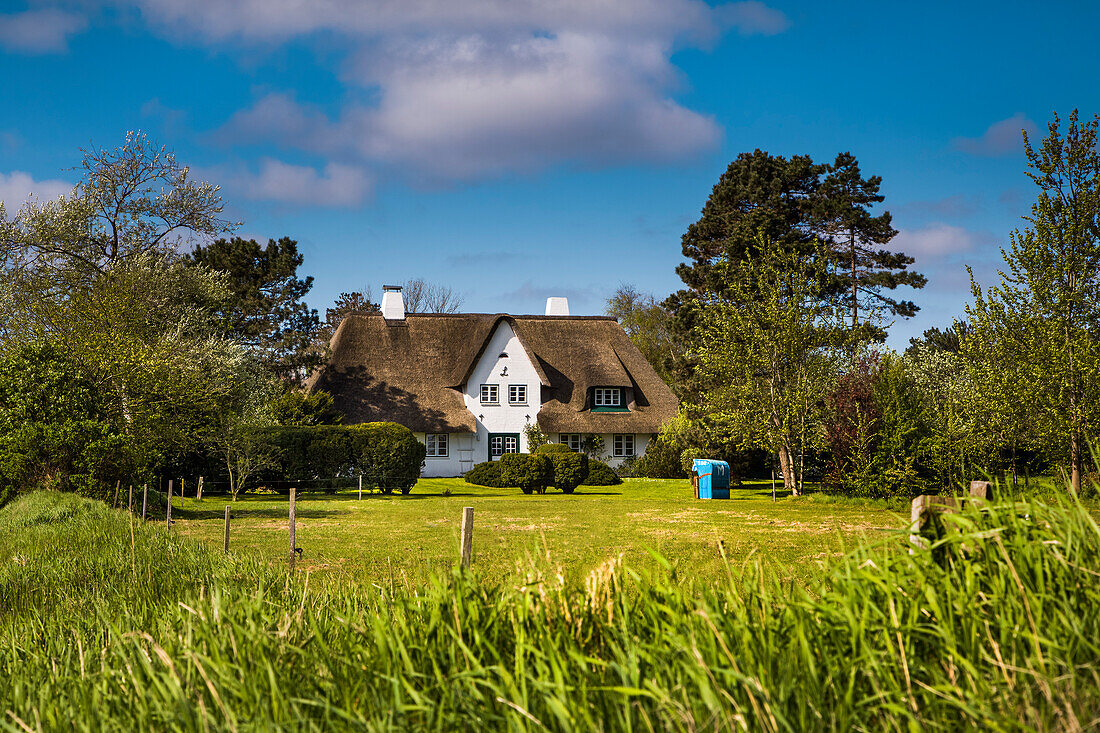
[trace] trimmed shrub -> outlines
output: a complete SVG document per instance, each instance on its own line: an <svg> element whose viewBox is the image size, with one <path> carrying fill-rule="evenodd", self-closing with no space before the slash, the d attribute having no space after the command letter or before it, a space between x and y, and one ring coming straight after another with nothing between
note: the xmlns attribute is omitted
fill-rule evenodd
<svg viewBox="0 0 1100 733"><path fill-rule="evenodd" d="M496 488L504 488L507 486L503 481L501 474L501 466L499 462L491 461L487 461L476 465L464 475L465 482L475 485Z"/></svg>
<svg viewBox="0 0 1100 733"><path fill-rule="evenodd" d="M500 465L501 477L506 486L519 487L526 495L536 491L543 494L547 486L553 483L554 477L553 465L547 456L515 453L509 453L501 456L499 461Z"/></svg>
<svg viewBox="0 0 1100 733"><path fill-rule="evenodd" d="M289 491L289 482L310 482L307 488L319 488L334 491L340 481L362 476L364 488L373 489L389 494L397 491L406 495L418 480L426 449L407 428L395 423L380 422L343 426L276 427L260 429L258 433L271 451L277 456L278 468L265 473L265 477L283 491Z"/></svg>
<svg viewBox="0 0 1100 733"><path fill-rule="evenodd" d="M629 476L656 479L673 478L677 479L684 478L688 476L681 462L681 454L682 450L677 444L662 435L653 439L648 443L644 455L626 460L618 470L619 475L625 477Z"/></svg>
<svg viewBox="0 0 1100 733"><path fill-rule="evenodd" d="M622 484L622 480L610 466L598 460L590 460L588 476L580 485L589 486L610 486Z"/></svg>
<svg viewBox="0 0 1100 733"><path fill-rule="evenodd" d="M589 471L589 460L587 455L573 451L563 444L546 444L536 448L535 455L543 455L550 459L553 469L553 486L559 489L564 493L571 494L587 478Z"/></svg>

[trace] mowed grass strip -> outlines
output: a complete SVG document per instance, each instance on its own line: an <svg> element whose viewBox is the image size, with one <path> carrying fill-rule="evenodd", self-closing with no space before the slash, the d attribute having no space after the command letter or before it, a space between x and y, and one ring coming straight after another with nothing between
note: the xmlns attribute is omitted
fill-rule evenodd
<svg viewBox="0 0 1100 733"><path fill-rule="evenodd" d="M545 495L523 495L519 490L476 487L458 479L422 479L407 496L358 495L357 491L300 494L297 501L297 543L304 555L299 567L311 571L340 571L374 583L415 585L434 573L448 570L457 561L462 507L471 506L475 509L474 562L485 577L502 578L529 567L535 557L561 567L564 574L577 578L619 554L633 567L650 567L653 551L668 559L681 573L695 577L716 577L724 568L718 549L719 540L728 559L737 563L758 554L766 556L783 575L802 580L828 566L860 541L875 541L903 529L908 519L906 508L889 508L881 502L833 502L824 497L772 498L770 482L754 482L733 490L731 500L695 500L688 480L627 479L620 487L580 487L575 495L564 495L550 488ZM275 562L284 561L287 551L287 496L249 495L233 503L224 497L176 498L173 516L179 533L221 546L224 505L232 505L231 550L254 552Z"/></svg>

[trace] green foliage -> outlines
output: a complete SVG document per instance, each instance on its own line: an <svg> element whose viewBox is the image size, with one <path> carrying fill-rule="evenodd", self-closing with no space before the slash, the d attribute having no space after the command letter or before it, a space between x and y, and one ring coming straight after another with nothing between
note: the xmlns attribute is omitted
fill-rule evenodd
<svg viewBox="0 0 1100 733"><path fill-rule="evenodd" d="M299 278L297 272L303 261L296 242L290 238L270 239L264 248L256 241L233 237L197 246L190 255L191 261L200 266L226 275L231 296L217 314L222 331L246 348L278 377L299 381L323 361L324 353L311 348L320 325L316 310L310 309L303 299L312 288L313 277Z"/></svg>
<svg viewBox="0 0 1100 733"><path fill-rule="evenodd" d="M571 494L587 478L589 471L589 459L586 454L575 452L561 444L545 444L536 449L535 454L548 457L553 467L553 478L552 485L567 494Z"/></svg>
<svg viewBox="0 0 1100 733"><path fill-rule="evenodd" d="M816 429L838 356L867 335L845 329L840 301L823 297L833 276L829 258L821 244L809 252L786 248L761 240L758 254L752 259L724 261L713 266L727 284L726 295L700 307L693 348L699 362L698 374L710 388L686 406L691 415L705 415L709 425L742 448L759 448L778 455L786 489L797 496L801 486L801 468L795 457L810 450L817 435Z"/></svg>
<svg viewBox="0 0 1100 733"><path fill-rule="evenodd" d="M582 439L582 451L592 458L598 460L602 458L605 454L605 441L602 435L589 433L584 435Z"/></svg>
<svg viewBox="0 0 1100 733"><path fill-rule="evenodd" d="M588 475L581 485L586 486L612 486L622 484L622 478L611 467L599 460L590 460Z"/></svg>
<svg viewBox="0 0 1100 733"><path fill-rule="evenodd" d="M525 424L523 432L527 442L528 450L533 453L541 446L548 444L549 440L537 424L533 422Z"/></svg>
<svg viewBox="0 0 1100 733"><path fill-rule="evenodd" d="M1038 149L1033 148L1025 132L1024 141L1030 169L1027 173L1039 190L1025 229L1012 233L1010 247L1002 252L1005 263L999 284L984 291L972 278L971 287L974 303L966 309L974 331L962 345L984 398L984 422L1007 443L1015 444L1027 437L1049 448L1070 465L1072 490L1079 491L1088 444L1100 428L1100 342L1096 337L1100 316L1100 152L1097 148L1098 118L1081 123L1075 110L1064 133L1057 114L1048 127L1048 135Z"/></svg>
<svg viewBox="0 0 1100 733"><path fill-rule="evenodd" d="M171 723L181 730L227 730L247 728L525 730L534 724L553 729L940 730L1057 730L1100 710L1100 690L1092 679L1100 599L1100 533L1085 508L1035 503L986 507L945 520L960 531L946 533L933 550L909 554L904 540L863 547L830 562L828 573L803 585L755 558L714 579L699 580L607 562L584 583L565 582L554 565L524 563L530 575L492 583L470 572L438 576L425 585L365 588L340 576L328 582L295 580L266 559L164 535L163 526L132 524L127 514L75 497L42 492L24 497L0 512L0 674L0 706L12 722L93 721L86 729L149 730ZM409 687L392 683L415 675L416 704L410 704Z"/></svg>
<svg viewBox="0 0 1100 733"><path fill-rule="evenodd" d="M881 176L863 178L856 158L850 152L839 153L828 169L813 199L815 225L826 235L830 252L835 261L838 278L844 287L853 331L861 328L860 311L864 313L863 319L870 328L870 337L880 341L885 339L885 331L879 324L879 313L905 317L914 315L920 309L911 301L901 301L883 294L883 290L893 290L902 285L921 289L926 283L926 277L906 269L916 261L912 257L885 247L898 232L892 227L892 216L888 211L875 216L870 213L870 207L885 200L880 193Z"/></svg>
<svg viewBox="0 0 1100 733"><path fill-rule="evenodd" d="M260 473L260 477L286 489L291 485L334 489L341 478L345 479L363 476L363 487L387 494L397 491L406 495L418 480L426 449L408 429L395 423L366 423L347 426L276 427L255 429L253 433L268 453L275 457L276 464L273 469Z"/></svg>
<svg viewBox="0 0 1100 733"><path fill-rule="evenodd" d="M286 426L296 426L337 425L342 423L344 416L334 407L332 395L320 389L308 394L293 390L289 390L278 396L269 406L271 416L276 424Z"/></svg>
<svg viewBox="0 0 1100 733"><path fill-rule="evenodd" d="M552 484L554 480L554 468L549 458L544 455L538 455L515 453L506 453L499 458L501 478L505 485L520 488L526 495L536 491L541 494L545 492L546 487Z"/></svg>
<svg viewBox="0 0 1100 733"><path fill-rule="evenodd" d="M158 457L134 439L113 427L105 417L98 387L85 370L54 344L25 344L0 357L0 491L9 499L17 493L37 488L49 488L102 497L119 481L134 480L145 473Z"/></svg>
<svg viewBox="0 0 1100 733"><path fill-rule="evenodd" d="M464 478L465 482L475 485L496 488L503 488L507 487L501 476L501 464L497 461L487 461L478 464L465 474Z"/></svg>
<svg viewBox="0 0 1100 733"><path fill-rule="evenodd" d="M674 381L670 370L676 359L682 356L680 342L671 331L671 315L651 294L638 292L633 285L621 284L607 302L605 311L607 315L616 319L631 340L659 375L668 383Z"/></svg>
<svg viewBox="0 0 1100 733"><path fill-rule="evenodd" d="M341 292L334 303L333 307L326 309L325 318L315 336L315 348L324 352L340 324L346 317L357 314L366 315L380 312L380 305L375 301L370 288L364 292Z"/></svg>
<svg viewBox="0 0 1100 733"><path fill-rule="evenodd" d="M681 464L681 455L684 449L675 441L672 435L662 432L648 443L644 455L625 462L618 471L619 475L646 478L686 478L687 474Z"/></svg>

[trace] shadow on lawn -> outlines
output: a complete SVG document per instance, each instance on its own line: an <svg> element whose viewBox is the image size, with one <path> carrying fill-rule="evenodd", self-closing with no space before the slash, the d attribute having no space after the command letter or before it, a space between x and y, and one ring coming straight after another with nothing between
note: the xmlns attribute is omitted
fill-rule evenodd
<svg viewBox="0 0 1100 733"><path fill-rule="evenodd" d="M286 519L288 515L289 503L275 506L260 507L250 506L246 503L239 501L235 503L229 502L233 518L277 518ZM177 507L173 507L173 518L192 520L206 520L223 518L225 504L220 503L216 506L184 509ZM325 518L341 515L345 513L337 510L313 509L298 506L296 510L296 515L299 519L310 518Z"/></svg>

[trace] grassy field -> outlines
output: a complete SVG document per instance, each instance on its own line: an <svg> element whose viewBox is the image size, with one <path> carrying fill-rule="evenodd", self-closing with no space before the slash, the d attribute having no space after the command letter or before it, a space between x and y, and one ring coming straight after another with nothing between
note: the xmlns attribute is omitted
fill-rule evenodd
<svg viewBox="0 0 1100 733"><path fill-rule="evenodd" d="M163 523L140 524L124 511L73 495L40 490L0 510L0 731L103 730L258 731L262 730L755 731L848 730L1080 730L1100 727L1100 529L1091 514L1073 503L990 504L944 519L952 528L930 549L911 553L902 538L854 549L802 583L783 582L764 551L712 578L606 562L577 583L563 579L543 558L533 558L526 578L487 579L484 549L473 572L444 572L412 587L363 584L343 573L290 573L260 554L241 550L227 556L214 544L165 533ZM775 512L838 510L816 499L776 503ZM424 494L425 498L374 502L376 508L468 499ZM717 512L761 501L747 497L706 511ZM808 557L815 552L807 540L792 551Z"/></svg>
<svg viewBox="0 0 1100 733"><path fill-rule="evenodd" d="M297 545L303 549L302 568L313 571L341 571L366 582L411 585L452 566L458 555L461 507L472 506L475 511L474 561L483 576L499 578L528 568L534 556L561 567L564 574L578 578L610 558L620 556L634 568L653 564L651 550L670 560L682 575L715 577L724 567L717 549L720 540L730 561L739 563L755 554L765 555L781 572L804 579L861 541L876 542L905 527L908 509L888 509L880 502L835 502L823 496L772 499L770 483L754 483L735 490L730 501L695 501L689 481L630 479L614 487L581 487L575 495L564 495L551 489L544 495L523 495L519 490L476 487L457 479L422 479L408 496L366 495L359 501L355 492L304 494L297 501ZM287 552L287 498L282 496L246 496L232 505L231 549L253 552L281 563ZM208 497L200 502L192 498L175 499L173 515L178 532L221 547L225 497Z"/></svg>

